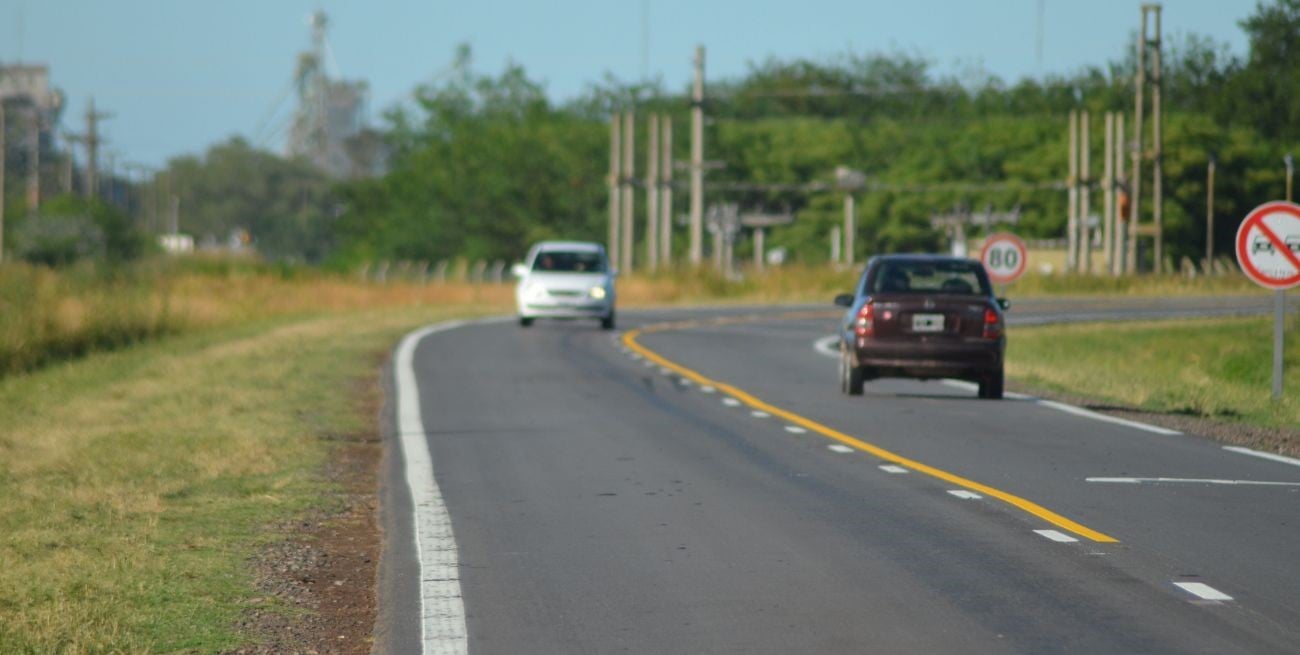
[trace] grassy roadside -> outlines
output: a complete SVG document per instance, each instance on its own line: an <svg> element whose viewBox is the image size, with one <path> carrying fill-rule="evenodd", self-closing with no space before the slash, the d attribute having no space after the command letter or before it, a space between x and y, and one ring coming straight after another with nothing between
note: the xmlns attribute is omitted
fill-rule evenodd
<svg viewBox="0 0 1300 655"><path fill-rule="evenodd" d="M1221 421L1296 430L1300 425L1300 319L1294 314L1289 317L1284 363L1284 394L1282 402L1271 401L1272 361L1272 317L1101 324L1082 324L1012 328L1009 337L1007 375L1034 386L1090 398L1107 403L1159 413L1209 418ZM1300 448L1300 443L1292 443L1290 449Z"/></svg>
<svg viewBox="0 0 1300 655"><path fill-rule="evenodd" d="M332 491L318 474L335 443L329 436L368 428L375 417L363 415L351 397L356 381L376 376L374 360L411 327L477 308L462 305L451 310L425 307L344 313L243 324L149 343L0 380L0 487L0 652L216 652L240 644L235 622L253 597L247 561L256 548L280 536L264 530L330 502Z"/></svg>

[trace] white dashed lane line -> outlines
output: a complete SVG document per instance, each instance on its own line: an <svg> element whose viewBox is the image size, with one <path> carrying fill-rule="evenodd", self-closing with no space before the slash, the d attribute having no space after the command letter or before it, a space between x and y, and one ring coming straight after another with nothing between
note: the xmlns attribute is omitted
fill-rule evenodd
<svg viewBox="0 0 1300 655"><path fill-rule="evenodd" d="M756 418L766 418L770 416L768 413L758 410L754 410L749 413Z"/></svg>
<svg viewBox="0 0 1300 655"><path fill-rule="evenodd" d="M855 452L855 449L841 444L832 444L826 447L830 450L839 453L846 454Z"/></svg>
<svg viewBox="0 0 1300 655"><path fill-rule="evenodd" d="M807 430L801 427L788 425L784 427L785 431L795 434L803 434L807 432Z"/></svg>
<svg viewBox="0 0 1300 655"><path fill-rule="evenodd" d="M736 407L741 405L740 401L734 398L728 397L724 397L721 402L725 405L729 407Z"/></svg>
<svg viewBox="0 0 1300 655"><path fill-rule="evenodd" d="M957 490L950 490L946 492L953 496L961 499L972 500L982 499L982 496L974 492L962 489Z"/></svg>
<svg viewBox="0 0 1300 655"><path fill-rule="evenodd" d="M909 471L905 468L900 466L889 464L881 465L878 468L883 471L893 474L905 474Z"/></svg>
<svg viewBox="0 0 1300 655"><path fill-rule="evenodd" d="M1230 601L1234 598L1206 584L1197 582L1175 582L1174 585L1195 596L1203 600L1218 601Z"/></svg>
<svg viewBox="0 0 1300 655"><path fill-rule="evenodd" d="M701 386L700 389L701 392L711 394L716 392L715 388L711 386Z"/></svg>
<svg viewBox="0 0 1300 655"><path fill-rule="evenodd" d="M1056 542L1067 543L1077 542L1079 540L1056 530L1044 529L1046 530L1034 530L1035 533L1041 536Z"/></svg>

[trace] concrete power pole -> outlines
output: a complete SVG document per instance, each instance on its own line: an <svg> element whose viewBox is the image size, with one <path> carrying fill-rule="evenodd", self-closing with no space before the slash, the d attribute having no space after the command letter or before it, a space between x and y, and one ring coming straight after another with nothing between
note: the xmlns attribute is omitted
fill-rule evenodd
<svg viewBox="0 0 1300 655"><path fill-rule="evenodd" d="M101 140L98 134L98 122L103 119L110 118L112 114L95 111L93 98L90 98L86 115L87 130L84 138L87 151L86 174L86 197L93 200L98 196L98 150Z"/></svg>
<svg viewBox="0 0 1300 655"><path fill-rule="evenodd" d="M662 124L661 135L661 194L660 208L661 214L659 225L661 231L659 243L661 249L660 260L663 266L668 267L672 262L672 239L673 217L672 211L673 201L673 190L672 185L674 164L672 146L672 118L666 115L661 117Z"/></svg>
<svg viewBox="0 0 1300 655"><path fill-rule="evenodd" d="M660 149L659 116L653 113L649 115L647 151L646 192L647 203L646 212L647 221L645 234L646 252L646 265L649 272L657 271L659 250L658 242L659 232L658 224L659 216L659 159Z"/></svg>
<svg viewBox="0 0 1300 655"><path fill-rule="evenodd" d="M1214 183L1216 164L1215 155L1210 155L1207 164L1207 191L1206 214L1206 256L1204 269L1207 273L1212 271L1214 243Z"/></svg>
<svg viewBox="0 0 1300 655"><path fill-rule="evenodd" d="M1067 273L1073 273L1078 271L1078 231L1078 196L1079 192L1078 181L1078 134L1079 118L1077 110L1071 110L1069 117L1067 199L1067 247L1065 267Z"/></svg>
<svg viewBox="0 0 1300 655"><path fill-rule="evenodd" d="M5 187L6 179L5 162L7 151L5 113L3 103L0 103L0 263L4 262L4 230L5 208Z"/></svg>
<svg viewBox="0 0 1300 655"><path fill-rule="evenodd" d="M1080 133L1079 137L1080 145L1079 153L1080 157L1079 202L1078 222L1079 234L1077 238L1081 251L1080 257L1081 273L1091 273L1091 231L1088 223L1091 211L1091 204L1090 139L1090 113L1084 109L1080 114Z"/></svg>
<svg viewBox="0 0 1300 655"><path fill-rule="evenodd" d="M634 258L634 206L635 192L634 188L635 172L635 113L630 111L623 115L622 153L623 157L623 175L624 185L620 196L623 204L621 227L620 265L623 272L628 274L632 273Z"/></svg>
<svg viewBox="0 0 1300 655"><path fill-rule="evenodd" d="M1131 199L1127 187L1127 180L1125 163L1127 154L1125 135L1125 115L1121 112L1117 112L1114 117L1114 168L1117 190L1114 199L1115 206L1113 210L1114 218L1113 225L1112 264L1111 273L1115 276L1122 275L1126 261L1126 233L1124 227L1127 218L1124 214L1125 205L1121 201L1122 197Z"/></svg>
<svg viewBox="0 0 1300 655"><path fill-rule="evenodd" d="M704 162L703 121L705 48L699 44L695 49L694 68L694 79L692 97L692 118L690 184L690 261L692 266L698 267L702 262L703 202L703 170Z"/></svg>
<svg viewBox="0 0 1300 655"><path fill-rule="evenodd" d="M852 267L854 263L854 251L855 245L854 240L856 229L856 209L855 198L852 192L847 192L844 197L843 238L843 249L842 253L843 263L848 267Z"/></svg>
<svg viewBox="0 0 1300 655"><path fill-rule="evenodd" d="M27 198L27 204L29 211L39 211L41 202L40 165L40 138L41 122L38 107L32 106L27 116L28 120L27 140L29 148L28 165Z"/></svg>
<svg viewBox="0 0 1300 655"><path fill-rule="evenodd" d="M1113 268L1113 233L1115 226L1115 214L1114 210L1115 186L1114 152L1115 146L1115 116L1113 111L1104 113L1103 164L1102 182L1103 200L1103 212L1101 228L1104 272L1109 273Z"/></svg>
<svg viewBox="0 0 1300 655"><path fill-rule="evenodd" d="M1153 202L1154 256L1153 269L1157 274L1164 271L1163 235L1163 176L1162 97L1162 54L1161 4L1144 5L1154 12L1154 39L1152 43L1152 90L1153 186L1152 190Z"/></svg>
<svg viewBox="0 0 1300 655"><path fill-rule="evenodd" d="M621 156L620 152L621 138L621 114L616 112L611 115L610 130L610 151L609 174L607 180L607 185L609 197L609 217L607 244L607 256L612 266L618 266L620 261L619 252L620 239L621 201L620 197L621 185Z"/></svg>
<svg viewBox="0 0 1300 655"><path fill-rule="evenodd" d="M1145 117L1144 112L1144 96L1146 84L1146 58L1148 25L1147 16L1147 5L1143 5L1137 44L1135 87L1135 111L1133 128L1132 159L1132 170L1130 180L1130 212L1128 230L1129 234L1124 269L1124 273L1137 273L1138 225L1140 217L1141 193L1141 164L1144 153L1143 126Z"/></svg>

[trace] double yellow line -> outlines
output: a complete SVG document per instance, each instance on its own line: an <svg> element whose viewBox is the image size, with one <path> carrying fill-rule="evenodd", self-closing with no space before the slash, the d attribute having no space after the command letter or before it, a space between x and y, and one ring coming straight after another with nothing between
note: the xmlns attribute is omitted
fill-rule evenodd
<svg viewBox="0 0 1300 655"><path fill-rule="evenodd" d="M752 316L732 317L702 321L684 321L658 324L644 328L630 330L623 335L622 340L627 347L650 361L702 386L711 386L751 407L887 461L1004 502L1064 530L1098 543L1117 543L1117 539L1087 527L1024 498L905 457L764 401L732 385L712 379L662 356L639 343L636 339L643 334L698 327L734 324L763 320L826 317L824 312L784 313L777 316Z"/></svg>

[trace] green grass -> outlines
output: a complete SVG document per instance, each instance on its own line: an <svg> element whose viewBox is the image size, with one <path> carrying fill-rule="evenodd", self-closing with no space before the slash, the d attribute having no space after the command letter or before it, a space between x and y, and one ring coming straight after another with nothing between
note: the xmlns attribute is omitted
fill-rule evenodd
<svg viewBox="0 0 1300 655"><path fill-rule="evenodd" d="M1107 402L1159 412L1194 415L1265 426L1300 428L1300 320L1294 313L1288 319L1284 365L1284 394L1282 402L1271 401L1273 321L1271 317L1074 325L1011 328L1008 341L1008 375L1029 384L1090 397Z"/></svg>
<svg viewBox="0 0 1300 655"><path fill-rule="evenodd" d="M208 653L236 647L247 637L236 632L235 623L254 595L248 559L261 544L283 537L268 529L330 503L334 490L319 475L337 434L372 429L374 418L361 410L355 398L356 382L377 376L376 359L406 330L452 313L446 309L412 308L259 322L157 341L0 379L0 511L0 653L186 652Z"/></svg>

